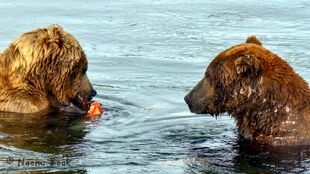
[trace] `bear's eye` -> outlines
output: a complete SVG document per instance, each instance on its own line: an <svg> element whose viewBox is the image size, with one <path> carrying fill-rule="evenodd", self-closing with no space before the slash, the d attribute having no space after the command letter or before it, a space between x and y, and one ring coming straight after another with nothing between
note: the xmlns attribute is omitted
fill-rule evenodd
<svg viewBox="0 0 310 174"><path fill-rule="evenodd" d="M210 78L210 74L209 73L205 73L205 77L208 81Z"/></svg>

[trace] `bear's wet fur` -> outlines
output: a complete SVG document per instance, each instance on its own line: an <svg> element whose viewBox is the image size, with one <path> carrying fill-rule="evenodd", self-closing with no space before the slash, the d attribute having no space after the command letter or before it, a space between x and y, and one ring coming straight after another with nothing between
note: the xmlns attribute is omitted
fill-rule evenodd
<svg viewBox="0 0 310 174"><path fill-rule="evenodd" d="M246 42L232 47L220 53L214 59L209 65L202 80L193 88L185 98L185 100L192 112L200 114L206 114L217 115L221 113L227 113L233 117L236 121L239 133L244 137L262 144L279 145L306 145L310 144L310 90L308 84L303 78L299 76L287 62L277 55L263 47L262 43L254 35L247 38Z"/></svg>

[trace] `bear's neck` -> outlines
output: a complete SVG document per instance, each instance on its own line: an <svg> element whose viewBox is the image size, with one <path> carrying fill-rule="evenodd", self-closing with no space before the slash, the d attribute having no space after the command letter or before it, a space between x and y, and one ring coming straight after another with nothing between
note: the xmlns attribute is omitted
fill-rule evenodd
<svg viewBox="0 0 310 174"><path fill-rule="evenodd" d="M285 86L286 89L281 89L281 86L277 86L279 91L270 90L270 86L267 88L254 90L249 87L247 89L239 90L244 94L239 98L243 101L232 110L228 111L229 114L235 118L238 127L239 133L248 139L253 139L264 143L276 145L293 144L302 139L310 139L310 131L306 128L310 127L310 94L308 86L301 88L295 85Z"/></svg>

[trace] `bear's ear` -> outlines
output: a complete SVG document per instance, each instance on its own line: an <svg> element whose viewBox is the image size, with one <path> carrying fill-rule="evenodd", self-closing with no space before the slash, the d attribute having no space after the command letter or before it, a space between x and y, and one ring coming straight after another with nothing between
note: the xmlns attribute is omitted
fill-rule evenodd
<svg viewBox="0 0 310 174"><path fill-rule="evenodd" d="M250 43L255 44L261 46L262 46L262 44L260 40L255 36L250 36L246 39L246 43Z"/></svg>
<svg viewBox="0 0 310 174"><path fill-rule="evenodd" d="M65 32L62 27L56 24L54 24L49 27L47 29L48 34L50 38L50 42L51 41L55 43L62 43L64 40L65 36Z"/></svg>
<svg viewBox="0 0 310 174"><path fill-rule="evenodd" d="M254 78L259 76L262 72L262 66L260 61L255 56L251 55L242 55L244 56L237 57L235 60L235 69L237 74L242 76L243 77L247 77Z"/></svg>

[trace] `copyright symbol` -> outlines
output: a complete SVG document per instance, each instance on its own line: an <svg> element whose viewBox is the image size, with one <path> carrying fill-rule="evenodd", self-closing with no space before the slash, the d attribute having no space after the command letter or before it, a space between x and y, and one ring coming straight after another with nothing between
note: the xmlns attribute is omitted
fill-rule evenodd
<svg viewBox="0 0 310 174"><path fill-rule="evenodd" d="M14 162L14 158L12 157L8 157L6 160L7 164L12 164Z"/></svg>

